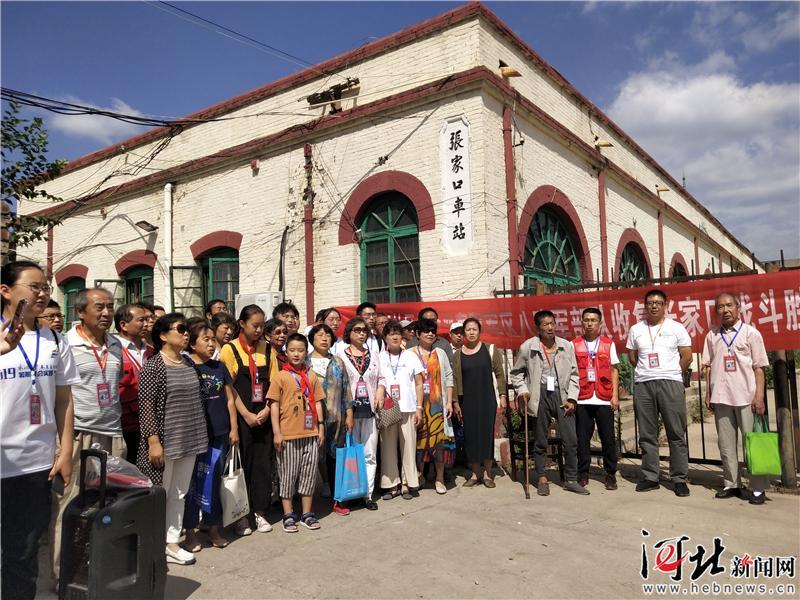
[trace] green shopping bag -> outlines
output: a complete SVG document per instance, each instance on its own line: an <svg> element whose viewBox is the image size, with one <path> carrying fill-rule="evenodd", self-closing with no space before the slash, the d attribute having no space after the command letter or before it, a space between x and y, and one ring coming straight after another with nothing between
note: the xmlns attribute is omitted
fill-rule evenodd
<svg viewBox="0 0 800 600"><path fill-rule="evenodd" d="M779 447L778 433L769 432L769 428L765 415L755 416L753 431L746 433L745 439L747 468L750 475L782 475Z"/></svg>

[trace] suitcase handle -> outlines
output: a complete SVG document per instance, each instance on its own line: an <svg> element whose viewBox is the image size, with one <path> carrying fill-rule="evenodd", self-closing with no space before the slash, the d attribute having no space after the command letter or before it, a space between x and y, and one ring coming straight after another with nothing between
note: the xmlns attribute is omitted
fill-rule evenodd
<svg viewBox="0 0 800 600"><path fill-rule="evenodd" d="M82 506L86 507L85 496L85 491L86 463L88 457L95 457L99 459L100 463L100 476L99 495L100 493L99 505L101 509L105 506L107 481L107 454L105 451L92 449L82 449L81 453L79 489L80 502Z"/></svg>

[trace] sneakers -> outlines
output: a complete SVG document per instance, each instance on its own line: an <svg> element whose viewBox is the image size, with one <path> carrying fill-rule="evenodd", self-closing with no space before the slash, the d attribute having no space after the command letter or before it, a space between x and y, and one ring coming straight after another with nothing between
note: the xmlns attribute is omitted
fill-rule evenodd
<svg viewBox="0 0 800 600"><path fill-rule="evenodd" d="M344 506L338 502L333 502L333 512L342 516L346 516L350 514L350 509Z"/></svg>
<svg viewBox="0 0 800 600"><path fill-rule="evenodd" d="M181 565L189 565L195 563L195 559L194 554L182 548L178 548L178 550L173 551L167 546L165 550L166 556L166 562Z"/></svg>
<svg viewBox="0 0 800 600"><path fill-rule="evenodd" d="M537 484L537 494L540 496L549 496L550 493L549 484L548 482L541 482Z"/></svg>
<svg viewBox="0 0 800 600"><path fill-rule="evenodd" d="M688 497L690 494L689 488L685 482L675 482L673 490L675 495L679 497Z"/></svg>
<svg viewBox="0 0 800 600"><path fill-rule="evenodd" d="M749 504L758 505L763 505L766 500L766 493L762 492L757 494L753 491L749 500Z"/></svg>
<svg viewBox="0 0 800 600"><path fill-rule="evenodd" d="M243 517L235 524L235 533L240 537L244 536L248 536L252 534L252 530L249 525L247 517Z"/></svg>
<svg viewBox="0 0 800 600"><path fill-rule="evenodd" d="M737 487L733 488L724 488L716 492L714 497L717 499L725 499L733 497L741 498L742 494L741 489Z"/></svg>
<svg viewBox="0 0 800 600"><path fill-rule="evenodd" d="M652 481L644 479L637 483L635 490L637 492L644 492L653 490L657 489L661 486L658 481Z"/></svg>
<svg viewBox="0 0 800 600"><path fill-rule="evenodd" d="M568 481L564 484L563 489L580 495L588 495L591 493L586 488L576 481Z"/></svg>
<svg viewBox="0 0 800 600"><path fill-rule="evenodd" d="M261 533L271 532L273 528L271 524L259 513L255 513L256 530Z"/></svg>
<svg viewBox="0 0 800 600"><path fill-rule="evenodd" d="M618 488L616 477L614 473L607 473L605 479L605 489L610 491L617 490Z"/></svg>

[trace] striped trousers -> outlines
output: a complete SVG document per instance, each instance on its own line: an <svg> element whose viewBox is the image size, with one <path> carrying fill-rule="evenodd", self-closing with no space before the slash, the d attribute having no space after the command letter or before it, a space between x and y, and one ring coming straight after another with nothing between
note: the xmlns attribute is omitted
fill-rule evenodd
<svg viewBox="0 0 800 600"><path fill-rule="evenodd" d="M280 498L292 498L296 493L302 496L310 496L314 493L316 472L318 459L318 449L319 439L316 435L309 437L285 441L283 449L277 455L280 480Z"/></svg>

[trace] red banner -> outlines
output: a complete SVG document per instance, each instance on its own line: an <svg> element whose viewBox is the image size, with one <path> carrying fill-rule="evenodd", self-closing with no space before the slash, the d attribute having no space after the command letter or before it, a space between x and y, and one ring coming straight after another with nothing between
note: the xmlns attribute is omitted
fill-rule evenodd
<svg viewBox="0 0 800 600"><path fill-rule="evenodd" d="M440 334L447 334L451 323L473 315L482 323L482 340L506 349L517 349L523 341L536 334L533 317L536 311L548 309L556 315L557 335L570 339L582 334L581 311L590 306L602 310L604 333L614 339L619 350L623 350L630 327L643 317L644 294L649 288L637 287L607 291L471 300L451 300L414 303L380 304L377 310L397 319L416 320L419 309L432 305L439 314ZM768 350L800 349L800 271L794 270L767 274L737 276L665 285L660 288L668 295L667 316L683 324L691 336L694 352L700 352L706 332L717 323L714 305L716 296L726 291L739 297L741 318L761 331ZM355 315L355 307L340 307L343 322Z"/></svg>

